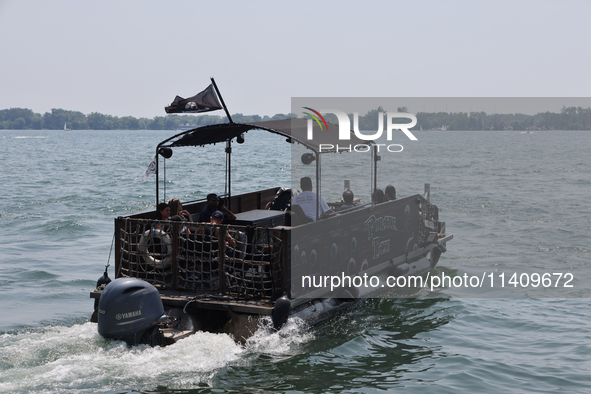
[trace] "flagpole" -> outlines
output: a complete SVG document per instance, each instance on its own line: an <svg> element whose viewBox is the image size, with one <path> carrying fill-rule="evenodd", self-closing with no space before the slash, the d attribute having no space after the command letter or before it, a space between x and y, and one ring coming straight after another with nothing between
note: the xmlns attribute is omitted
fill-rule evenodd
<svg viewBox="0 0 591 394"><path fill-rule="evenodd" d="M227 108L215 81L213 77L210 77L211 80L215 90L227 115L228 119L230 123L234 123Z"/></svg>

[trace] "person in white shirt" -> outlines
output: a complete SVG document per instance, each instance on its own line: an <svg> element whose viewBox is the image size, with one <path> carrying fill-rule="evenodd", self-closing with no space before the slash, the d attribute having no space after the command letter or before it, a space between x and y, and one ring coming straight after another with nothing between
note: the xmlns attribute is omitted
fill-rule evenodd
<svg viewBox="0 0 591 394"><path fill-rule="evenodd" d="M317 197L316 193L312 192L312 180L308 177L303 177L300 181L302 192L295 197L292 202L292 205L299 205L306 216L316 222L317 204ZM324 199L320 195L318 204L319 210L318 218L324 213L333 212Z"/></svg>

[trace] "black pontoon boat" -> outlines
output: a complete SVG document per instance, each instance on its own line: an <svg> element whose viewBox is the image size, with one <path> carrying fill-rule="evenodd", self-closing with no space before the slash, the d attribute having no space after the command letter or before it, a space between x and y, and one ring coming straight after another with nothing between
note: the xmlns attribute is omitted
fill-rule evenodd
<svg viewBox="0 0 591 394"><path fill-rule="evenodd" d="M312 325L351 305L354 298L367 297L389 288L399 278L425 278L437 263L452 235L446 233L444 222L439 221L438 208L422 195L418 194L378 204L368 202L350 210L340 210L340 203L329 204L334 212L313 222L288 206L292 191L277 187L238 195L226 194L226 206L236 213L236 220L226 222L215 231L212 224L206 223L155 220L155 211L115 218L115 280L94 290L90 296L96 300L93 320L98 321L99 331L105 337L125 340L130 344L145 343L156 345L170 344L199 330L231 333L238 341L247 338L256 330L261 316L269 316L274 328L278 330L287 319L297 315ZM313 146L306 138L307 121L303 118L241 124L231 123L204 126L178 134L158 144L155 155L169 158L173 149L226 143L227 165L231 154L231 143L253 129L260 129L283 136L290 143L300 144L311 151L301 159L307 164L315 163L317 192L320 186L321 170L317 140ZM196 219L208 202L201 200L182 204ZM337 132L337 126L328 124L328 131L318 138ZM229 233L237 242L232 246L224 241ZM156 171L156 201L159 202L158 175ZM227 183L231 185L231 170L227 167ZM367 277L376 278L374 282L367 284ZM340 286L331 287L338 277ZM378 159L373 158L373 166L377 167Z"/></svg>

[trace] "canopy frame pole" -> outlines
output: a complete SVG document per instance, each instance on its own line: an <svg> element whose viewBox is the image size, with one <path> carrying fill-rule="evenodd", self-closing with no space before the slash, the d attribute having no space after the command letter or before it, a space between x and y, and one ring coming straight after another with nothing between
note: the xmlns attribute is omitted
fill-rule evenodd
<svg viewBox="0 0 591 394"><path fill-rule="evenodd" d="M315 163L316 161L316 217L316 221L318 221L320 215L319 214L320 205L321 191L321 169L320 160L321 160L319 152L315 152L316 158Z"/></svg>
<svg viewBox="0 0 591 394"><path fill-rule="evenodd" d="M227 194L228 198L227 204L228 204L227 208L231 210L231 156L232 150L231 143L231 139L228 139L226 147L226 184L224 193ZM226 114L230 124L234 124L234 123L226 106L222 96L212 75L211 79L213 86Z"/></svg>
<svg viewBox="0 0 591 394"><path fill-rule="evenodd" d="M156 178L156 208L159 202L159 156L158 150L159 151L160 144L159 144L156 149L156 174L155 172Z"/></svg>
<svg viewBox="0 0 591 394"><path fill-rule="evenodd" d="M231 143L231 139L227 140L227 145L225 150L226 152L226 186L227 190L224 192L228 194L227 208L231 210L231 156L232 150Z"/></svg>
<svg viewBox="0 0 591 394"><path fill-rule="evenodd" d="M159 144L156 150L156 174L155 172L156 178L156 207L159 203L159 179L160 171L159 158L160 144ZM166 164L166 159L162 159L164 160L163 170L164 180L164 200L166 200L166 169L165 162Z"/></svg>
<svg viewBox="0 0 591 394"><path fill-rule="evenodd" d="M378 163L381 159L381 158L377 153L377 149L378 149L377 145L373 145L373 148L371 152L371 156L373 163L373 189L371 192L370 196L372 196L372 203L376 204L375 203L373 196L374 198L374 193L376 192L377 188L377 181Z"/></svg>

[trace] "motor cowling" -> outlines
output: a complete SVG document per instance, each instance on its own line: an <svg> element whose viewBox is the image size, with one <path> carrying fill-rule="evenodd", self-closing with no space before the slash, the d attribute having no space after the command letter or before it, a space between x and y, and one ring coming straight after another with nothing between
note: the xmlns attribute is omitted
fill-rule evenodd
<svg viewBox="0 0 591 394"><path fill-rule="evenodd" d="M163 305L157 289L152 285L144 281L133 278L120 278L113 281L106 286L101 295L98 307L98 331L103 337L126 341L129 345L144 343L154 346L158 344L159 333L156 325L165 318Z"/></svg>

